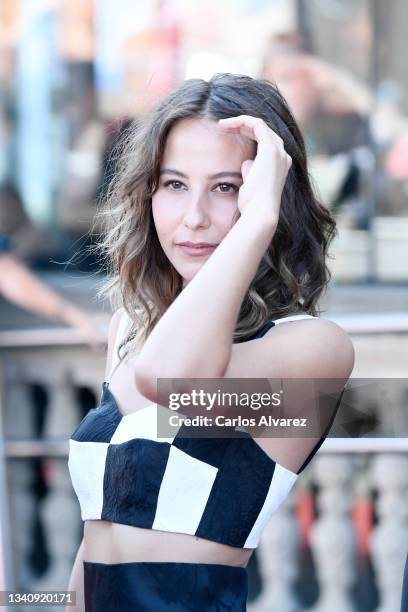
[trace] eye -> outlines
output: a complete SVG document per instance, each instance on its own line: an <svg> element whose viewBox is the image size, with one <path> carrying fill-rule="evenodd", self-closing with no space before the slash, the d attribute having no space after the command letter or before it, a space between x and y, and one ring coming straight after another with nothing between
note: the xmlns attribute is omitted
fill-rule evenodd
<svg viewBox="0 0 408 612"><path fill-rule="evenodd" d="M239 187L233 184L226 182L222 183L218 183L220 184L216 185L216 188L221 187L233 188L233 193L235 193L239 191ZM229 191L221 190L221 193L231 193L231 191Z"/></svg>
<svg viewBox="0 0 408 612"><path fill-rule="evenodd" d="M219 192L227 194L239 192L239 187L231 183L225 182L216 185L214 189L220 187L224 188ZM182 186L184 184L177 180L169 180L162 184L166 187L171 186L171 190L178 191L180 190L178 186ZM232 192L231 190L232 187Z"/></svg>
<svg viewBox="0 0 408 612"><path fill-rule="evenodd" d="M175 180L169 180L164 183L164 187L168 187L167 186L176 184L178 185L182 185L184 184L179 181ZM173 189L173 188L170 190L180 190L178 189Z"/></svg>

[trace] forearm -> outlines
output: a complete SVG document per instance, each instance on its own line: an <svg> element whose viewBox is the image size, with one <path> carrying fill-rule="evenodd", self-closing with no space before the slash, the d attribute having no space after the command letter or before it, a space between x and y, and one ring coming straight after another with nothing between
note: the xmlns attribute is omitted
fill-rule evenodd
<svg viewBox="0 0 408 612"><path fill-rule="evenodd" d="M243 214L192 280L187 285L159 321L146 341L139 355L136 365L136 380L142 381L148 378L154 388L157 378L213 378L222 377L228 364L231 353L233 334L242 303L249 286L255 275L260 262L275 232L276 224L251 215L246 218Z"/></svg>
<svg viewBox="0 0 408 612"><path fill-rule="evenodd" d="M39 315L52 320L61 321L66 319L65 312L74 307L39 279L17 258L13 254L8 254L3 256L0 268L0 289L5 298L17 305L27 309Z"/></svg>

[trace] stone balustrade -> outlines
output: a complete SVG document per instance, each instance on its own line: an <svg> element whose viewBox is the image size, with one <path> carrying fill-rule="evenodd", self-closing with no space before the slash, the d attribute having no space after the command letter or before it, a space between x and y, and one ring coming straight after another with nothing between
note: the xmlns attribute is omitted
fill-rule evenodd
<svg viewBox="0 0 408 612"><path fill-rule="evenodd" d="M248 612L382 612L396 612L401 594L403 569L408 547L408 438L335 439L327 439L311 463L300 476L290 495L272 517L264 533L259 547L249 563L250 589ZM18 336L0 336L0 352L2 379L1 407L5 442L7 486L1 493L7 496L12 565L10 573L14 583L7 588L59 590L66 588L76 551L82 536L82 523L78 504L72 488L67 465L68 439L79 420L98 402L105 369L105 352L96 353L76 342L67 342L52 336L40 343L18 341ZM399 338L395 334L383 335L373 343L373 334L352 337L358 354L368 356L357 373L370 376L370 358L375 365L383 358L387 371L381 370L381 376L393 376L401 367L401 363L392 364L392 356L401 357L406 336ZM363 498L373 513L373 524L369 534L367 551L361 552L360 534L353 513ZM299 529L299 498L303 495L313 502L314 514L307 530L307 547ZM406 416L407 384L393 394L393 415ZM386 431L390 424L390 405L377 398L377 410ZM381 354L376 361L372 354L373 346L381 347ZM391 348L386 351L387 337Z"/></svg>

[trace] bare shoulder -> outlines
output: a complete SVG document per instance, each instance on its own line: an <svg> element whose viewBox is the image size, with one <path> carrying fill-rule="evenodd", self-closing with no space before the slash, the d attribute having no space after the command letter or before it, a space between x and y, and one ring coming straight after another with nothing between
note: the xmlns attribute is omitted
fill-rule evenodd
<svg viewBox="0 0 408 612"><path fill-rule="evenodd" d="M353 369L355 357L353 344L349 335L343 328L333 321L326 319L312 318L283 322L273 327L261 338L232 346L231 358L224 377L283 377L304 378L315 377L348 379Z"/></svg>

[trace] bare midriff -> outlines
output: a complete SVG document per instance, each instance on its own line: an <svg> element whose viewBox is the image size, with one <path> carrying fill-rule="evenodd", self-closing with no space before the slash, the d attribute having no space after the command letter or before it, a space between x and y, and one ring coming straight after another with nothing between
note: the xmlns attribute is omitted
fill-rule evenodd
<svg viewBox="0 0 408 612"><path fill-rule="evenodd" d="M103 520L85 520L84 525L84 560L91 562L108 563L119 563L149 561L204 563L213 563L245 567L255 549L234 547L191 535L136 527Z"/></svg>

